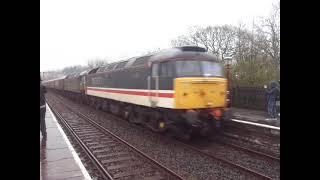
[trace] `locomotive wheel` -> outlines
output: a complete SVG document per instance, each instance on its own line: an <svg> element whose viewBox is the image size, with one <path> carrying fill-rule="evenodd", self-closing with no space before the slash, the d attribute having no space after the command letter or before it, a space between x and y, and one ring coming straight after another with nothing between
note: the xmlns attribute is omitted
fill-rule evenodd
<svg viewBox="0 0 320 180"><path fill-rule="evenodd" d="M200 135L204 137L206 137L210 135L211 133L212 135L212 129L209 128L209 127L205 127L200 130Z"/></svg>
<svg viewBox="0 0 320 180"><path fill-rule="evenodd" d="M103 108L103 100L99 100L97 104L98 106L98 110L102 110Z"/></svg>
<svg viewBox="0 0 320 180"><path fill-rule="evenodd" d="M94 107L94 102L92 98L89 98L89 106Z"/></svg>
<svg viewBox="0 0 320 180"><path fill-rule="evenodd" d="M210 136L213 132L214 123L213 123L211 119L211 121L207 121L203 120L204 121L203 125L204 123L204 127L199 131L201 132L199 132L201 136L205 137Z"/></svg>
<svg viewBox="0 0 320 180"><path fill-rule="evenodd" d="M150 129L155 132L159 132L159 125L158 120L154 119L156 118L150 117L147 122L146 121L144 125L146 125L144 126Z"/></svg>
<svg viewBox="0 0 320 180"><path fill-rule="evenodd" d="M81 98L82 102L82 104L86 104L85 105L87 104L86 99L83 95Z"/></svg>
<svg viewBox="0 0 320 180"><path fill-rule="evenodd" d="M133 110L131 110L130 114L129 112L129 116L128 120L130 123L139 124L140 122L140 118L138 113Z"/></svg>
<svg viewBox="0 0 320 180"><path fill-rule="evenodd" d="M130 106L127 106L124 104L121 105L120 103L119 108L119 114L122 119L127 120L129 119L130 111Z"/></svg>
<svg viewBox="0 0 320 180"><path fill-rule="evenodd" d="M120 110L118 104L114 103L110 103L110 111L113 115L118 116L120 115Z"/></svg>
<svg viewBox="0 0 320 180"><path fill-rule="evenodd" d="M148 123L145 125L153 131L156 132L161 133L165 132L167 128L166 129L166 125L164 121L162 120L157 120L150 123Z"/></svg>
<svg viewBox="0 0 320 180"><path fill-rule="evenodd" d="M128 120L130 116L130 111L128 110L124 110L122 113L122 115L123 119Z"/></svg>
<svg viewBox="0 0 320 180"><path fill-rule="evenodd" d="M185 129L182 128L184 127L173 125L171 125L169 129L170 134L172 134L172 136L180 140L186 141L190 140L191 136L191 132Z"/></svg>
<svg viewBox="0 0 320 180"><path fill-rule="evenodd" d="M87 105L88 105L88 99L89 98L85 97L83 99L84 104Z"/></svg>
<svg viewBox="0 0 320 180"><path fill-rule="evenodd" d="M108 102L104 101L102 105L102 110L106 112L110 112L110 104Z"/></svg>
<svg viewBox="0 0 320 180"><path fill-rule="evenodd" d="M97 111L98 109L99 111L100 107L99 99L95 99L94 107Z"/></svg>

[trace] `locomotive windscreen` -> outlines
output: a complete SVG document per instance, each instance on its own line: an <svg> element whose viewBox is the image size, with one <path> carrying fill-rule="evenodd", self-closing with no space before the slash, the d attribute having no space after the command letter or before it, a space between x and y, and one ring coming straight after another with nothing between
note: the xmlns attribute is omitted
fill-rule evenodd
<svg viewBox="0 0 320 180"><path fill-rule="evenodd" d="M176 61L176 73L178 77L186 77L199 76L218 77L224 77L224 70L221 64L216 62L208 61L196 61L190 60L192 61Z"/></svg>

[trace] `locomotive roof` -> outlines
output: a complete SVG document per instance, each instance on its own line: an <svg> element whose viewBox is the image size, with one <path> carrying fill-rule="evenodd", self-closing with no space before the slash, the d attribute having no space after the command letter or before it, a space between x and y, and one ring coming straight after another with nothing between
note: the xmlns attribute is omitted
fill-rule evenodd
<svg viewBox="0 0 320 180"><path fill-rule="evenodd" d="M79 75L79 76L86 75L88 74L89 70L84 70L86 71L82 71Z"/></svg>
<svg viewBox="0 0 320 180"><path fill-rule="evenodd" d="M217 57L208 53L207 54L207 50L201 47L195 46L183 46L181 47L177 47L164 50L163 50L159 52L148 54L143 56L133 57L129 59L119 61L111 63L103 67L95 68L91 70L87 73L85 74L92 74L110 71L118 69L134 67L142 66L146 66L148 62L163 61L176 59L185 58L191 58L197 56L197 58L202 59L209 59L214 61L218 61Z"/></svg>
<svg viewBox="0 0 320 180"><path fill-rule="evenodd" d="M161 61L171 59L190 58L196 56L199 58L204 59L210 59L214 61L219 61L219 59L215 56L211 54L207 53L207 51L203 48L195 46L184 46L182 47L178 47L166 50L164 50L154 55L150 58L150 61L154 62L155 61Z"/></svg>
<svg viewBox="0 0 320 180"><path fill-rule="evenodd" d="M68 75L64 78L66 79L70 79L79 77L80 73L73 73Z"/></svg>
<svg viewBox="0 0 320 180"><path fill-rule="evenodd" d="M49 80L43 81L43 83L54 81L59 80L65 79L67 76L63 76L61 77Z"/></svg>

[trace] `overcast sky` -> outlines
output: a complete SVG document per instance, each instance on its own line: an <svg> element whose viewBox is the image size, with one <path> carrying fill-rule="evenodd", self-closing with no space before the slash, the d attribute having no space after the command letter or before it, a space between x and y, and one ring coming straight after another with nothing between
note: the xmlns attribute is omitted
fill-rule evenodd
<svg viewBox="0 0 320 180"><path fill-rule="evenodd" d="M228 24L237 25L240 21L250 26L255 18L262 16L266 16L271 12L272 4L278 2L274 0L194 0L190 1L186 0L86 0L40 0L40 71L54 70L73 65L86 65L89 59L101 58L110 60L109 62L121 60L135 56L142 55L147 52L158 48L162 49L171 47L171 40L180 35L187 34L190 27L195 26L203 26Z"/></svg>

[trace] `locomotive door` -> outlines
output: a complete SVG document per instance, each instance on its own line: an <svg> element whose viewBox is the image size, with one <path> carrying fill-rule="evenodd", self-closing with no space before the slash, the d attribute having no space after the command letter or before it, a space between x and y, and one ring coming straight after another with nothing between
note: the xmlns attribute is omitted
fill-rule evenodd
<svg viewBox="0 0 320 180"><path fill-rule="evenodd" d="M86 86L85 81L86 83L86 78L85 77L87 76L83 75L85 76L81 76L80 80L81 82L81 86L80 84L81 87L80 88L82 93L85 93L86 91Z"/></svg>
<svg viewBox="0 0 320 180"><path fill-rule="evenodd" d="M151 76L148 76L148 79L149 99L151 106L156 106L159 100L159 91L158 93L159 87L159 64L157 63L153 63L152 65Z"/></svg>

